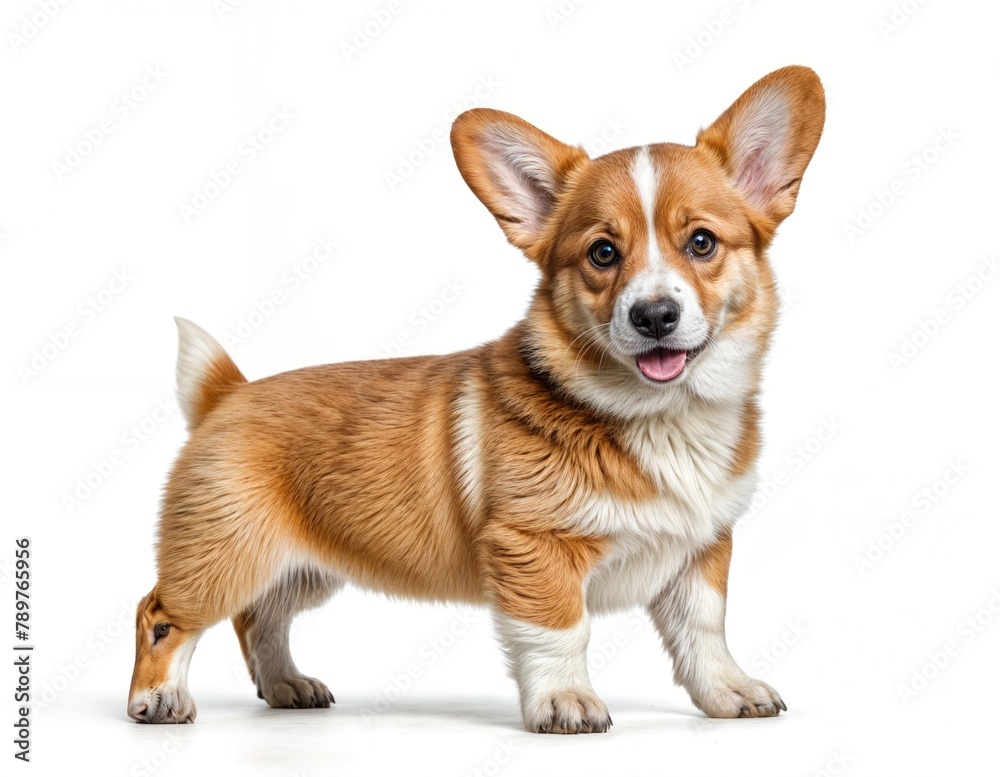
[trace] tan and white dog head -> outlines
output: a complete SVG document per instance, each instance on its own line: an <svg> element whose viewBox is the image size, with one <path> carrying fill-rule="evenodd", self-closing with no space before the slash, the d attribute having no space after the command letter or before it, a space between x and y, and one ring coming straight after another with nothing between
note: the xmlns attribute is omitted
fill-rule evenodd
<svg viewBox="0 0 1000 777"><path fill-rule="evenodd" d="M196 716L196 709L193 699L187 689L187 672L197 640L191 633L172 621L161 605L154 589L138 604L136 622L136 658L130 688L127 712L130 717L140 722L155 723L182 723L193 722Z"/></svg>
<svg viewBox="0 0 1000 777"><path fill-rule="evenodd" d="M693 397L712 402L740 399L753 389L777 314L777 295L765 253L779 223L793 211L802 176L821 135L825 113L823 89L815 72L797 65L777 70L756 83L710 126L698 134L696 146L660 144L622 150L591 160L581 148L565 145L514 115L478 108L458 116L452 131L452 146L463 178L500 224L509 240L542 268L542 279L529 319L535 365L576 398L616 416L634 417L682 407Z"/></svg>

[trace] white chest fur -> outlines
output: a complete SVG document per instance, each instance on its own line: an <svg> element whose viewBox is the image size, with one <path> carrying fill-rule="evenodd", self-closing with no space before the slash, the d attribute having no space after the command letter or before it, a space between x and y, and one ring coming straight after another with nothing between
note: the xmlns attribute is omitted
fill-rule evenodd
<svg viewBox="0 0 1000 777"><path fill-rule="evenodd" d="M715 406L698 405L681 414L633 422L627 443L660 492L655 497L642 501L624 501L605 494L592 495L584 501L575 524L611 537L613 547L587 580L588 607L593 611L604 611L648 603L688 561L738 519L747 506L757 483L755 472L734 478L731 473L734 451L742 432L742 405Z"/></svg>

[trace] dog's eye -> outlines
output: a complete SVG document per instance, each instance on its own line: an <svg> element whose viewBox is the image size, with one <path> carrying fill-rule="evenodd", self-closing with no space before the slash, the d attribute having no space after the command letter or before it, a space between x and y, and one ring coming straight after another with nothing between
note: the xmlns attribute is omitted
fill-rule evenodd
<svg viewBox="0 0 1000 777"><path fill-rule="evenodd" d="M589 250L589 258L594 265L600 268L606 268L618 261L619 255L614 245L609 240L599 240L592 244Z"/></svg>
<svg viewBox="0 0 1000 777"><path fill-rule="evenodd" d="M164 637L169 633L170 629L170 623L162 622L155 625L154 630L154 635L155 639L154 641Z"/></svg>
<svg viewBox="0 0 1000 777"><path fill-rule="evenodd" d="M692 254L697 257L702 259L710 257L715 251L717 245L717 241L714 235L705 230L697 230L692 236L689 244L689 248Z"/></svg>

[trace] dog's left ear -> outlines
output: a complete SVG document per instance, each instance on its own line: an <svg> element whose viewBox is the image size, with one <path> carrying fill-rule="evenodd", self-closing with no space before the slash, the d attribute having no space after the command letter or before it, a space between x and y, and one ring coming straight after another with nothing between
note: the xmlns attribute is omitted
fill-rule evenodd
<svg viewBox="0 0 1000 777"><path fill-rule="evenodd" d="M698 133L697 146L714 154L733 182L753 208L770 221L773 228L793 211L802 176L817 146L825 121L825 98L821 83L814 70L801 66L791 66L774 71L754 84L710 126Z"/></svg>
<svg viewBox="0 0 1000 777"><path fill-rule="evenodd" d="M583 149L564 144L518 117L501 111L477 108L464 112L455 120L451 132L451 142L456 162L465 181L498 222L510 242L523 250L532 259L539 260L534 250L543 234L564 188L569 171L588 158Z"/></svg>

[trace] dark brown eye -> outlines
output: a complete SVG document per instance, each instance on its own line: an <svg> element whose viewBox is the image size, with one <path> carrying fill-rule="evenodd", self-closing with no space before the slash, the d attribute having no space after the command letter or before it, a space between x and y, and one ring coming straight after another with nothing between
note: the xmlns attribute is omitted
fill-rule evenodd
<svg viewBox="0 0 1000 777"><path fill-rule="evenodd" d="M697 230L692 236L689 245L690 250L693 255L699 258L704 259L709 257L716 251L717 242L716 237L706 230Z"/></svg>
<svg viewBox="0 0 1000 777"><path fill-rule="evenodd" d="M155 640L165 637L170 631L170 623L162 622L155 625L154 632Z"/></svg>
<svg viewBox="0 0 1000 777"><path fill-rule="evenodd" d="M589 250L589 258L594 265L600 268L606 268L618 261L619 255L614 245L609 240L599 240L592 244Z"/></svg>

